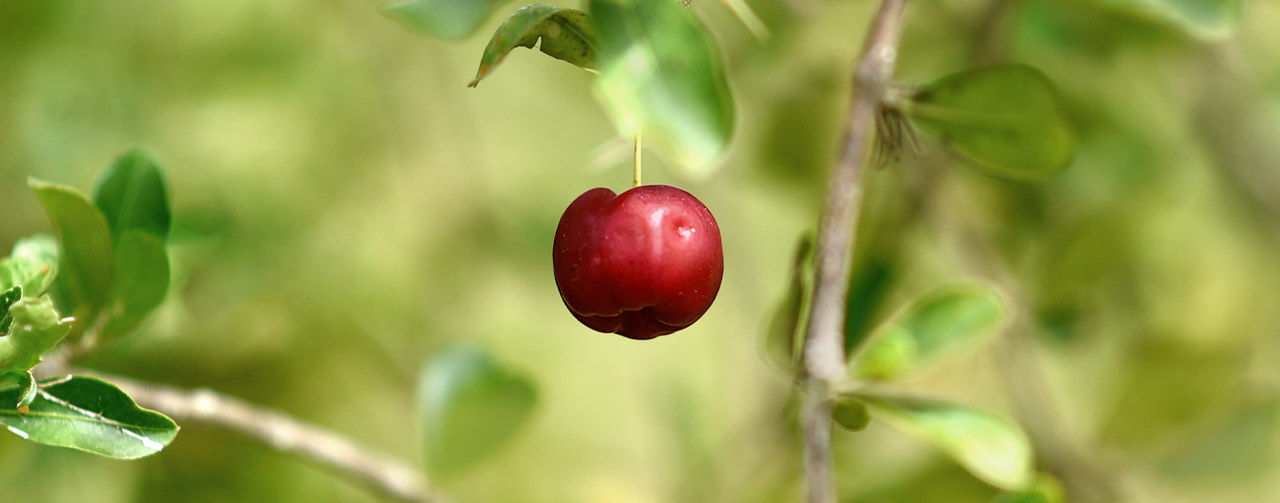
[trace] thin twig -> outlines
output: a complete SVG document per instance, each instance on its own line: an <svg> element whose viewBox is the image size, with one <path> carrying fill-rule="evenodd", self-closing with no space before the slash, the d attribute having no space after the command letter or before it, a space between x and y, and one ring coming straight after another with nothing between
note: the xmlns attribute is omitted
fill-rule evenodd
<svg viewBox="0 0 1280 503"><path fill-rule="evenodd" d="M998 346L1001 365L1020 421L1036 448L1038 458L1045 469L1059 477L1071 502L1081 503L1099 503L1116 501L1123 490L1123 472L1111 467L1103 469L1099 456L1089 454L1067 438L1062 424L1060 409L1054 400L1046 377L1038 363L1033 345L1030 315L1023 306L1018 305L1012 312L1013 320ZM1013 299L1018 291L1013 283L1001 283Z"/></svg>
<svg viewBox="0 0 1280 503"><path fill-rule="evenodd" d="M395 458L361 445L337 433L208 389L187 390L114 376L97 375L115 385L134 398L139 405L166 414L180 423L201 423L222 428L258 440L276 450L296 456L358 482L389 500L408 503L443 502L443 498L429 491L425 479L419 470ZM96 375L91 372L77 371L81 375Z"/></svg>
<svg viewBox="0 0 1280 503"><path fill-rule="evenodd" d="M1007 327L998 347L1002 370L1019 420L1034 444L1041 466L1061 479L1070 501L1082 503L1098 503L1130 499L1121 497L1126 489L1123 471L1110 467L1096 451L1069 437L1059 407L1043 369L1038 364L1033 339L1034 321L1025 303L1015 300L1028 298L1015 274L992 245L988 236L973 223L978 220L971 203L961 196L944 211L936 208L925 210L939 234L953 240L962 261L981 275L996 282L1012 302L1010 309L1012 321Z"/></svg>
<svg viewBox="0 0 1280 503"><path fill-rule="evenodd" d="M855 71L848 121L839 160L831 172L818 235L814 292L805 342L804 360L809 394L805 406L805 449L806 473L810 503L828 503L836 501L830 446L832 422L830 416L830 395L846 378L843 326L850 276L855 229L862 195L860 181L866 153L873 137L876 114L892 76L902 27L902 16L908 0L884 0L870 27L861 59Z"/></svg>

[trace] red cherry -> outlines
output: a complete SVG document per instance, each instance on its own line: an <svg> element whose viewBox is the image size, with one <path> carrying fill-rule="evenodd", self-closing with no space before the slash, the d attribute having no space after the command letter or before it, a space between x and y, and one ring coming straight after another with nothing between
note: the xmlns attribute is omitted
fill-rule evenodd
<svg viewBox="0 0 1280 503"><path fill-rule="evenodd" d="M723 272L723 253L718 225L707 207L689 193L675 187L663 185L642 185L617 195L607 188L590 189L569 205L559 223L553 245L553 266L555 279L563 301L573 315L586 326L600 332L615 332L631 339L649 339L685 328L701 317L714 301L721 283Z"/></svg>

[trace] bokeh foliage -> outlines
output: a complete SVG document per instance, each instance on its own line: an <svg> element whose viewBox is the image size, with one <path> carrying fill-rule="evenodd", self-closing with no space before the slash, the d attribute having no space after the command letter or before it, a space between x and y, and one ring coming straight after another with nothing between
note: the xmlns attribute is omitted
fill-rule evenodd
<svg viewBox="0 0 1280 503"><path fill-rule="evenodd" d="M409 460L422 457L413 396L422 363L455 341L482 345L538 384L538 408L511 445L445 487L458 501L795 501L802 491L790 384L763 358L758 337L786 292L796 239L813 229L825 171L835 151L853 62L875 2L751 1L771 35L760 40L720 3L693 1L693 11L717 38L738 110L734 135L721 170L694 180L658 157L646 161L646 181L683 185L715 211L725 238L726 278L716 306L692 329L649 344L588 332L563 311L551 277L548 251L558 215L573 197L594 186L625 187L631 176L622 162L591 162L595 149L615 135L586 72L527 51L514 52L477 90L465 87L498 17L456 42L419 39L368 2L94 2L17 0L0 3L0 195L5 204L0 250L29 234L53 231L27 176L88 188L115 155L141 144L164 160L173 211L169 297L134 334L115 342L87 362L102 369L187 386L208 386L292 413ZM1009 182L967 169L926 138L922 155L868 173L856 275L861 300L850 323L869 331L907 302L949 281L977 278L1002 282L1043 371L1062 435L1105 460L1109 471L1139 490L1124 501L1266 501L1280 497L1275 490L1280 259L1280 6L1263 0L1222 2L1222 11L1178 1L943 0L912 3L899 56L899 78L917 86L971 68L1005 62L1032 64L1053 81L1075 134L1076 155L1068 169L1039 182ZM191 427L159 455L128 464L36 446L0 435L0 483L8 499L27 501L372 501L354 486L223 432ZM996 492L930 448L873 422L864 432L836 434L841 494L851 501L991 501ZM1018 417L998 347L993 345L894 386Z"/></svg>

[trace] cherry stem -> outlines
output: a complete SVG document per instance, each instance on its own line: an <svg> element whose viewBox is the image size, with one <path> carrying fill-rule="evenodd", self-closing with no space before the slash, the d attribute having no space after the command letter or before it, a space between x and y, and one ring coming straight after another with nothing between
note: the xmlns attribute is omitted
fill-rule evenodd
<svg viewBox="0 0 1280 503"><path fill-rule="evenodd" d="M635 134L633 158L633 187L638 187L642 184L641 180L642 176L642 143L641 134L638 130Z"/></svg>

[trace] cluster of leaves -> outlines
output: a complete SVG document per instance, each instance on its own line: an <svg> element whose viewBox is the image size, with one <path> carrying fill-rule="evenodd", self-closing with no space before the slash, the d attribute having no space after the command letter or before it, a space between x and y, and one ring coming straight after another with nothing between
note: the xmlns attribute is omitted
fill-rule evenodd
<svg viewBox="0 0 1280 503"><path fill-rule="evenodd" d="M517 47L536 48L546 55L598 72L595 89L621 134L628 136L643 131L683 166L704 173L729 142L734 128L735 107L720 61L720 55L708 33L687 10L673 1L591 0L584 11L535 3L515 10L495 32L485 47L472 87L485 78ZM887 98L880 120L878 150L881 158L896 158L907 145L915 147L916 132L907 118L939 137L954 156L990 174L1019 179L1043 178L1065 169L1071 161L1075 142L1051 84L1041 72L1026 65L1005 65L949 75L919 89L900 91ZM459 38L471 33L504 2L454 2L447 0L411 0L390 5L386 12L415 31L440 38ZM749 8L733 8L749 27L754 25Z"/></svg>
<svg viewBox="0 0 1280 503"><path fill-rule="evenodd" d="M134 329L164 298L170 278L166 243L171 217L162 169L148 152L136 149L117 158L103 174L91 199L70 187L33 180L29 182L51 218L57 236L42 234L20 240L0 265L0 377L0 422L21 438L43 444L71 448L113 458L132 459L160 452L177 434L177 424L162 414L140 408L124 391L100 379L81 376L58 377L37 383L30 372L46 353L63 343L89 349L112 341ZM447 476L459 472L499 450L530 417L537 394L532 381L501 366L489 353L475 347L445 348L425 365L420 385L421 420L426 464L434 475ZM61 317L58 312L73 312L75 317Z"/></svg>
<svg viewBox="0 0 1280 503"><path fill-rule="evenodd" d="M139 408L130 397L116 387L95 378L66 376L37 383L30 370L42 361L42 355L63 343L87 350L131 332L163 300L169 283L169 262L165 244L170 224L170 210L162 171L150 154L136 149L117 158L103 174L91 199L73 188L34 180L28 182L50 217L57 237L41 234L20 240L0 267L0 375L17 386L0 388L0 420L13 434L38 443L72 448L110 457L132 459L160 451L177 435L177 424L161 414Z"/></svg>
<svg viewBox="0 0 1280 503"><path fill-rule="evenodd" d="M1013 494L1034 489L1033 451L1028 437L1016 423L974 408L933 399L905 396L881 391L878 386L926 371L941 361L972 350L991 340L1006 322L1006 304L1002 296L987 285L965 283L939 287L910 302L868 333L845 334L848 339L860 341L849 358L850 381L842 385L832 400L832 418L844 428L855 431L864 429L872 418L933 444L979 479ZM797 380L801 375L802 336L812 276L810 240L804 239L798 246L786 296L765 331L765 352L778 367ZM847 330L860 331L852 323Z"/></svg>
<svg viewBox="0 0 1280 503"><path fill-rule="evenodd" d="M629 137L642 131L649 142L692 173L706 174L729 142L735 125L735 107L718 51L709 33L688 10L675 1L621 0L589 0L583 10L540 4L526 5L513 12L491 37L483 52L477 73L469 86L475 86L490 74L516 47L536 48L547 55L596 72L595 88L621 135ZM390 5L386 12L417 32L441 38L458 38L471 33L500 5L501 1L411 0ZM732 3L745 20L754 18L740 1Z"/></svg>

